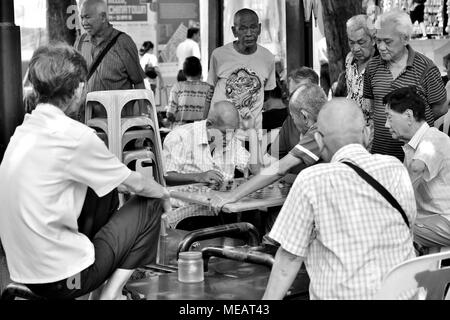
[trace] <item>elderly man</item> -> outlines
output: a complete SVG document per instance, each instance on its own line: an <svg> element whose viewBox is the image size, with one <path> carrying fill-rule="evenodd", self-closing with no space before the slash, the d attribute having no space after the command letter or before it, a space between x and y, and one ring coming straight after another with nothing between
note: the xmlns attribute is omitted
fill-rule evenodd
<svg viewBox="0 0 450 320"><path fill-rule="evenodd" d="M413 188L409 179L407 171L401 163L393 157L381 155L371 155L362 144L367 144L368 132L361 109L351 100L337 98L325 105L319 113L315 137L321 151L322 159L329 163L316 165L304 170L299 174L269 236L281 244L276 256L264 297L266 299L282 299L294 280L303 261L311 280L309 293L311 299L371 299L378 290L384 275L394 266L415 256L412 235L409 225L413 223L416 213ZM402 215L370 184L357 174L356 170L362 169L392 194L404 211Z"/></svg>
<svg viewBox="0 0 450 320"><path fill-rule="evenodd" d="M122 290L135 268L153 262L156 257L162 203L161 199L169 199L168 191L154 181L130 170L108 151L104 143L96 136L95 131L68 117L76 113L84 100L87 72L86 63L82 56L70 46L60 44L38 48L30 61L29 79L36 93L38 105L31 115L27 115L22 125L18 127L9 144L0 167L0 201L2 208L0 215L0 229L1 241L4 247L12 280L25 284L33 291L42 296L55 299L73 299L91 292L107 282L100 295L101 299L122 299ZM142 197L134 197L116 213L118 202L109 201L114 197L109 196L117 187ZM91 221L94 229L90 240L78 226L84 214ZM86 195L89 185L101 199L88 203Z"/></svg>
<svg viewBox="0 0 450 320"><path fill-rule="evenodd" d="M186 81L186 75L184 74L183 67L186 58L193 56L201 60L201 54L199 45L200 37L200 29L193 27L188 29L187 34L187 38L177 46L176 53L177 58L178 62L178 69L179 71L177 77L177 81L181 82L182 81Z"/></svg>
<svg viewBox="0 0 450 320"><path fill-rule="evenodd" d="M355 101L361 108L365 117L366 123L371 129L371 136L373 136L373 115L370 101L363 98L363 93L364 75L366 67L369 61L376 53L375 43L372 32L368 26L368 17L365 15L358 15L351 18L347 21L347 34L349 46L351 50L347 56L345 65L346 71L347 98Z"/></svg>
<svg viewBox="0 0 450 320"><path fill-rule="evenodd" d="M295 124L291 115L288 115L285 120L280 130L278 140L277 138L278 146L278 155L273 154L272 156L280 159L287 155L298 143L300 135L300 132ZM291 71L288 76L288 84L290 99L291 99L295 91L301 86L307 84L319 84L319 77L313 69L306 67L301 67ZM301 169L301 167L294 167L289 172L297 174Z"/></svg>
<svg viewBox="0 0 450 320"><path fill-rule="evenodd" d="M213 185L220 185L233 179L236 169L242 171L247 167L256 172L259 167L255 164L250 164L250 155L233 133L239 128L240 122L239 113L231 102L225 101L220 101L212 108L207 120L200 121L178 127L165 138L163 152L165 177L168 185L176 185L194 183L205 183ZM215 214L203 206L189 206L174 200L172 205L179 208L175 213L169 216L169 223L174 226L184 218L197 215L209 216Z"/></svg>
<svg viewBox="0 0 450 320"><path fill-rule="evenodd" d="M371 100L374 114L374 138L371 152L395 156L402 161L404 157L402 143L393 139L388 131L384 126L386 119L385 108L383 104L383 97L395 89L411 85L417 86L421 96L424 98L426 110L426 119L430 126L434 124L434 120L445 114L448 110L446 103L446 94L439 70L432 61L423 55L413 50L408 43L413 29L410 18L406 13L398 11L390 11L379 16L376 22L376 42L380 55L372 58L367 65L364 77L364 93L363 97Z"/></svg>
<svg viewBox="0 0 450 320"><path fill-rule="evenodd" d="M86 0L82 3L80 14L81 23L86 32L77 39L74 46L83 56L86 60L90 71L93 75L88 79L87 86L87 92L97 91L112 90L145 89L144 81L145 75L141 66L137 48L130 36L113 28L108 19L108 13L106 1L102 0ZM102 117L106 117L105 111L100 106L94 106L94 115ZM99 56L111 44L112 46L100 61ZM127 114L132 115L131 108L127 108ZM95 71L93 67L97 64Z"/></svg>
<svg viewBox="0 0 450 320"><path fill-rule="evenodd" d="M406 87L395 90L385 97L387 118L386 127L391 133L393 138L405 142L403 149L405 153L405 159L404 163L407 168L414 187L418 214L414 228L414 238L416 243L425 248L435 247L450 246L450 138L444 133L428 125L425 118L425 104L422 98L417 95L414 87Z"/></svg>
<svg viewBox="0 0 450 320"><path fill-rule="evenodd" d="M280 161L275 161L268 167L262 170L259 174L230 192L217 194L212 199L212 206L218 210L228 203L234 202L253 192L266 186L276 181L286 175L291 168L298 166L302 168L315 164L320 158L319 150L315 140L314 135L317 129L316 126L317 116L320 110L327 100L323 89L316 84L305 84L297 89L290 101L289 110L297 129L300 133L298 139L297 145L284 157Z"/></svg>
<svg viewBox="0 0 450 320"><path fill-rule="evenodd" d="M218 101L227 100L232 101L240 112L241 118L246 120L242 122L243 127L251 128L262 129L262 113L264 98L264 90L268 91L272 90L276 87L275 66L275 58L268 50L256 43L261 32L261 26L257 14L251 10L246 8L238 11L234 17L234 24L232 31L237 40L214 50L211 55L208 82L216 88L212 100L212 106Z"/></svg>

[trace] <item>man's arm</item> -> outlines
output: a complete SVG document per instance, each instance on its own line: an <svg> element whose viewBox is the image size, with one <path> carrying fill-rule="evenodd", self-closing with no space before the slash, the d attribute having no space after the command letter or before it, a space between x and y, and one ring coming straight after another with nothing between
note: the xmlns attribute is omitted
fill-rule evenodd
<svg viewBox="0 0 450 320"><path fill-rule="evenodd" d="M265 292L262 298L264 300L279 300L283 299L296 277L299 270L303 262L303 258L292 254L280 247L276 253L275 260Z"/></svg>
<svg viewBox="0 0 450 320"><path fill-rule="evenodd" d="M274 163L267 168L263 169L260 173L245 183L228 193L222 193L214 195L211 201L211 206L219 210L226 204L235 202L248 195L276 181L285 176L290 169L302 163L301 159L297 158L290 154L288 154L282 159Z"/></svg>
<svg viewBox="0 0 450 320"><path fill-rule="evenodd" d="M168 172L165 177L166 181L168 185L178 185L194 183L206 183L213 184L215 183L219 184L223 182L223 176L219 171L210 170L210 171L199 173L188 173Z"/></svg>
<svg viewBox="0 0 450 320"><path fill-rule="evenodd" d="M139 195L144 197L162 199L169 199L169 193L166 188L165 188L152 179L146 178L141 174L137 172L132 171L130 175L122 184L120 188L123 192L123 186L129 192L133 194Z"/></svg>

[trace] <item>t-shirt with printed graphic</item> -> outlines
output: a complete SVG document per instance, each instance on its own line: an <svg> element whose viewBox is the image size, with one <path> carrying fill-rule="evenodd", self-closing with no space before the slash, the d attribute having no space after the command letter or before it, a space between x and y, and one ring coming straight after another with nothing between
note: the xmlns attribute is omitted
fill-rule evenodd
<svg viewBox="0 0 450 320"><path fill-rule="evenodd" d="M212 107L216 102L226 100L233 102L239 111L241 116L245 115L250 111L255 121L255 129L262 129L262 112L264 100L264 91L272 90L276 87L275 68L275 59L272 53L263 47L258 45L256 52L250 55L245 55L237 52L232 42L214 50L211 56L208 83L216 87L214 93L211 104Z"/></svg>

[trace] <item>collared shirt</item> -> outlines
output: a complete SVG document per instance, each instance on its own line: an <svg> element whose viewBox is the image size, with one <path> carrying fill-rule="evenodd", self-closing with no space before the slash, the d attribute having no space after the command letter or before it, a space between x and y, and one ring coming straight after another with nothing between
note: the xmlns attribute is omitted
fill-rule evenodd
<svg viewBox="0 0 450 320"><path fill-rule="evenodd" d="M214 155L211 154L207 133L206 120L180 126L167 135L164 142L163 154L164 158L164 171L166 175L169 172L175 172L185 174L206 172L210 170L215 170L221 172L226 180L232 180L234 177L235 168L242 170L248 165L250 156L247 150L243 147L241 142L234 136L223 152L214 152Z"/></svg>
<svg viewBox="0 0 450 320"><path fill-rule="evenodd" d="M141 67L137 47L129 35L122 33L115 44L106 55L90 79L87 86L87 92L110 90L123 90L132 89L134 85L142 83L145 76L144 72ZM87 34L78 38L74 46L82 55L86 59L88 67L92 65L96 58L108 44L119 32L111 26L109 26L102 39L92 38Z"/></svg>
<svg viewBox="0 0 450 320"><path fill-rule="evenodd" d="M316 125L312 125L305 134L300 134L300 139L298 143L289 153L295 157L302 160L302 161L307 167L316 163L320 160L320 152L319 147L315 139L314 135L317 131Z"/></svg>
<svg viewBox="0 0 450 320"><path fill-rule="evenodd" d="M450 139L447 135L435 128L430 126L425 122L406 145L403 147L405 154L405 159L404 163L409 172L415 188L416 202L418 215L422 217L437 214L443 215L446 219L450 220ZM422 177L416 177L412 171L411 164L415 160L419 160L425 163L426 169ZM418 184L414 183L416 179L419 179Z"/></svg>
<svg viewBox="0 0 450 320"><path fill-rule="evenodd" d="M424 98L426 105L426 119L430 126L433 126L434 120L434 116L430 105L444 102L446 98L446 93L439 70L431 60L422 54L415 51L408 45L408 55L407 66L399 75L395 80L393 78L386 61L382 60L380 56L373 57L367 66L364 76L364 98L370 99L374 100L374 138L371 152L395 156L402 161L405 156L401 147L403 143L397 140L393 139L389 131L385 126L386 120L385 107L383 104L383 99L387 94L396 89L411 85L415 85L418 89L419 94Z"/></svg>
<svg viewBox="0 0 450 320"><path fill-rule="evenodd" d="M78 232L77 220L83 207L88 185L101 197L106 195L128 178L131 171L113 155L96 135L94 130L68 117L57 107L47 104L39 104L31 115L26 115L24 123L17 128L8 146L3 160L0 166L0 202L2 206L0 213L0 236L5 251L12 280L22 283L52 283L73 276L91 265L95 259L94 246L86 236Z"/></svg>
<svg viewBox="0 0 450 320"><path fill-rule="evenodd" d="M405 212L411 225L415 221L416 211L413 188L406 169L398 160L390 156L372 155L361 145L351 144L340 149L329 164L318 164L302 171L297 178L277 219L269 236L279 242L283 249L297 256L305 257L305 263L310 279L310 299L371 299L379 289L382 279L392 267L415 256L412 232L406 225L400 213L385 200L374 188L356 174L352 169L341 162L349 161L359 166L382 184L397 200Z"/></svg>

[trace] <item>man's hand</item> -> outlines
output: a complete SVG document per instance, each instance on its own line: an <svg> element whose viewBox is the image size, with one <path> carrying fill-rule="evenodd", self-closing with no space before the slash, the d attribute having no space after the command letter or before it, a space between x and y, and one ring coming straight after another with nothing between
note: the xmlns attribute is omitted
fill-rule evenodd
<svg viewBox="0 0 450 320"><path fill-rule="evenodd" d="M226 204L235 202L238 199L236 199L228 192L215 192L211 199L210 200L210 205L212 209L213 209L215 213L219 213Z"/></svg>
<svg viewBox="0 0 450 320"><path fill-rule="evenodd" d="M224 180L224 179L223 175L219 172L214 170L211 170L206 172L198 174L196 178L196 181L200 183L218 184L222 184Z"/></svg>

